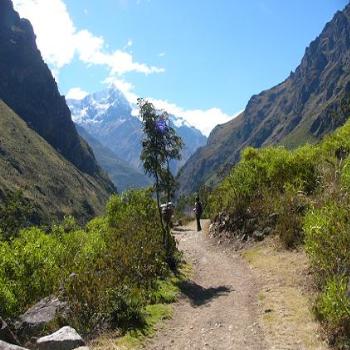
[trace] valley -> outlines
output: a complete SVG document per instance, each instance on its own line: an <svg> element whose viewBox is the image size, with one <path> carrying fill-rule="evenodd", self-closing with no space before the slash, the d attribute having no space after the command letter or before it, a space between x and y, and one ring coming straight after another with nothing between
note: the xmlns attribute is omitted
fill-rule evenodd
<svg viewBox="0 0 350 350"><path fill-rule="evenodd" d="M350 2L328 3L310 13L311 2L239 3L202 1L200 9L189 2L180 6L162 0L98 2L55 0L0 0L0 350L101 350L236 349L345 350L350 348ZM296 68L281 82L282 73L288 72L305 40L316 33ZM237 100L249 101L239 114L223 112L230 104L237 106Z"/></svg>

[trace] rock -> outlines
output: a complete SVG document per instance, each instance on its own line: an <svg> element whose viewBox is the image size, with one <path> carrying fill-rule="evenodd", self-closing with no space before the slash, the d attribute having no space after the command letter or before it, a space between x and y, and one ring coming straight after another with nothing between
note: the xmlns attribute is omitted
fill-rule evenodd
<svg viewBox="0 0 350 350"><path fill-rule="evenodd" d="M276 224L278 218L278 214L277 213L273 213L269 215L269 220L272 224Z"/></svg>
<svg viewBox="0 0 350 350"><path fill-rule="evenodd" d="M262 241L264 238L264 233L261 231L257 230L253 232L253 238L257 241Z"/></svg>
<svg viewBox="0 0 350 350"><path fill-rule="evenodd" d="M27 339L33 336L40 336L50 323L54 321L59 314L63 319L67 311L67 304L61 301L55 297L47 297L36 304L26 312L22 315L19 318L16 322L15 325L17 332L20 338L25 338Z"/></svg>
<svg viewBox="0 0 350 350"><path fill-rule="evenodd" d="M0 340L1 340L5 342L17 345L19 345L19 343L16 337L12 332L6 322L0 317Z"/></svg>
<svg viewBox="0 0 350 350"><path fill-rule="evenodd" d="M12 344L5 342L1 340L0 341L0 350L28 350L28 349Z"/></svg>
<svg viewBox="0 0 350 350"><path fill-rule="evenodd" d="M85 342L81 337L76 331L76 330L68 326L62 328L56 332L52 334L38 339L37 342L37 346L38 350L71 350L76 349L82 346L85 346Z"/></svg>
<svg viewBox="0 0 350 350"><path fill-rule="evenodd" d="M265 227L263 231L263 235L266 236L270 235L273 230L271 227Z"/></svg>

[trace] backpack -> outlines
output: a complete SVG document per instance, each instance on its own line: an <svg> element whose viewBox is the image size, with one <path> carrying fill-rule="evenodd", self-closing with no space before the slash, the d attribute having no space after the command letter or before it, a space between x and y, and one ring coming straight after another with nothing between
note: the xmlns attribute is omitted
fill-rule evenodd
<svg viewBox="0 0 350 350"><path fill-rule="evenodd" d="M200 201L198 202L196 202L195 207L195 211L196 215L201 216L203 211L202 205Z"/></svg>

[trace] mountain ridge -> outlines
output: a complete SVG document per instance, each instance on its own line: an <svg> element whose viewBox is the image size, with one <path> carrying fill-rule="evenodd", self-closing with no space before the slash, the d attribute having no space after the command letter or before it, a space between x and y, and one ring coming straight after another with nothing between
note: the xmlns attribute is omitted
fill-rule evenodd
<svg viewBox="0 0 350 350"><path fill-rule="evenodd" d="M0 73L1 77L0 84L0 98L19 116L60 153L82 171L94 176L104 177L89 146L79 136L72 121L70 112L64 97L60 95L56 82L49 68L42 58L36 43L36 37L32 26L27 19L20 18L19 14L15 11L11 0L0 0ZM106 187L113 187L105 177Z"/></svg>
<svg viewBox="0 0 350 350"><path fill-rule="evenodd" d="M127 162L134 168L142 171L142 165L140 161L140 156L142 147L141 143L143 135L141 121L132 113L133 107L127 100L121 91L116 88L112 87L100 92L89 95L81 100L76 100L68 99L67 101L72 113L72 117L76 124L82 127L91 135L104 145L114 152L119 158ZM174 127L178 134L183 138L185 145L182 154L183 159L172 164L172 169L175 174L178 170L196 149L206 143L206 137L198 130L187 123L184 119L169 114L170 124Z"/></svg>
<svg viewBox="0 0 350 350"><path fill-rule="evenodd" d="M23 192L24 198L30 202L34 209L32 223L39 224L47 224L53 221L61 220L68 215L73 215L81 224L94 216L103 213L109 194L104 188L104 182L88 174L82 172L60 154L18 116L0 99L0 202L6 198L10 193L14 193L19 190Z"/></svg>
<svg viewBox="0 0 350 350"><path fill-rule="evenodd" d="M292 148L306 142L315 142L345 122L350 111L350 60L350 4L342 11L338 11L316 39L307 48L299 66L282 83L251 97L245 109L239 116L225 124L216 127L209 136L207 145L198 150L186 163L179 173L180 193L187 193L195 191L203 184L216 185L220 180L239 159L241 151L248 146L263 147L275 144L280 144Z"/></svg>
<svg viewBox="0 0 350 350"><path fill-rule="evenodd" d="M117 188L120 193L128 189L135 188L142 188L151 186L151 179L136 169L131 166L125 161L121 159L111 150L107 147L103 145L86 131L83 127L77 125L77 130L82 138L85 139L92 148L99 165L107 172L110 178Z"/></svg>

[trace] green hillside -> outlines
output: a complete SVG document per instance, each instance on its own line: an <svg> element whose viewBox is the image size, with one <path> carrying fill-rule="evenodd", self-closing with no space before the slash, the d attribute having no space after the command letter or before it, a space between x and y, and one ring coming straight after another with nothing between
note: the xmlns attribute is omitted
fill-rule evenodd
<svg viewBox="0 0 350 350"><path fill-rule="evenodd" d="M111 150L107 147L103 145L86 131L85 129L77 125L76 127L78 132L83 139L86 140L92 149L99 165L106 171L120 193L131 188L142 188L151 186L151 180L143 173L134 168L125 161L121 159Z"/></svg>
<svg viewBox="0 0 350 350"><path fill-rule="evenodd" d="M106 184L102 181L83 173L58 153L41 137L35 132L4 103L0 99L0 199L4 200L10 193L22 190L25 198L33 204L34 210L33 221L38 222L47 222L51 218L59 219L67 215L73 215L82 221L102 212L110 194L105 190Z"/></svg>

